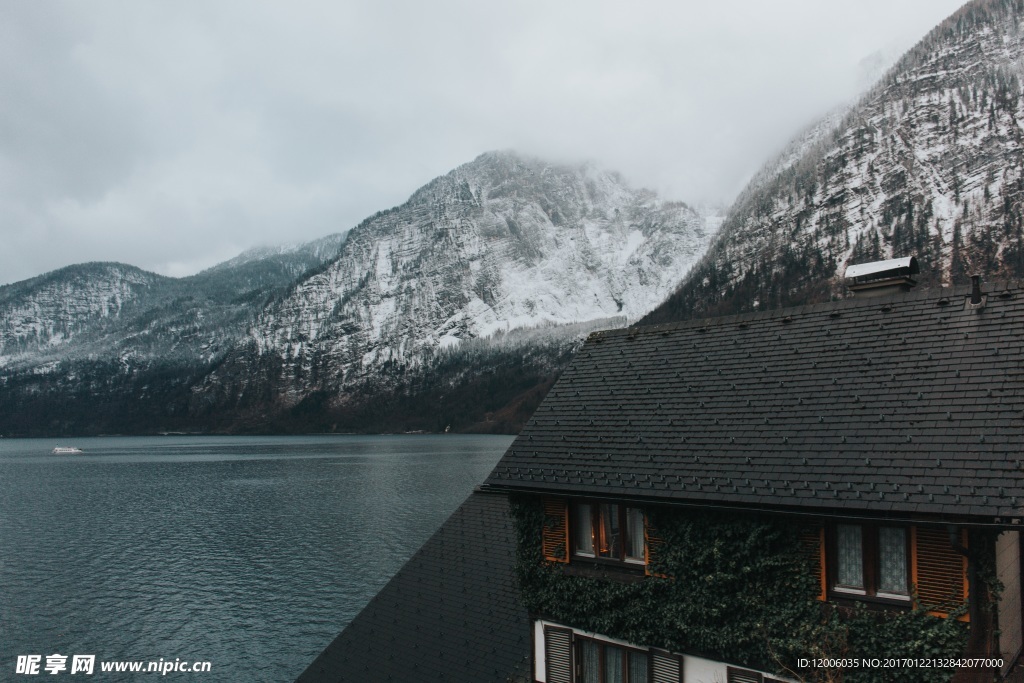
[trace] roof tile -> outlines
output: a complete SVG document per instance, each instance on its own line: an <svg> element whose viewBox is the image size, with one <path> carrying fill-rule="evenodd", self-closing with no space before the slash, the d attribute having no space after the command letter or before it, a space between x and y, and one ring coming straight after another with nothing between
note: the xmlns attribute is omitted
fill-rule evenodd
<svg viewBox="0 0 1024 683"><path fill-rule="evenodd" d="M885 300L855 299L793 309L593 334L487 480L487 486L643 497L667 501L783 507L800 506L971 518L1009 515L990 492L956 499L956 491L997 477L1006 497L1024 500L1024 470L1004 465L1010 453L1020 452L1024 415L1024 351L1018 332L1024 320L1024 296L1015 282L1008 298L991 297L981 311L935 305L940 297L966 297L968 289L922 290ZM901 489L888 495L866 495L870 484L901 483ZM812 482L809 487L791 492L792 482ZM752 478L753 489L730 482ZM690 480L695 474L705 477L700 486ZM1014 518L1024 515L1014 504Z"/></svg>

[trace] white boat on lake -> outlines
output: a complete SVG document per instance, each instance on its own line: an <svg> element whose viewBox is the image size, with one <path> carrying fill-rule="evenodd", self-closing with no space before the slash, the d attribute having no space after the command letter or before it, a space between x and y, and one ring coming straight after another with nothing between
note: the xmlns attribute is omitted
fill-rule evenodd
<svg viewBox="0 0 1024 683"><path fill-rule="evenodd" d="M58 446L53 449L52 454L80 454L84 452L76 447L64 447Z"/></svg>

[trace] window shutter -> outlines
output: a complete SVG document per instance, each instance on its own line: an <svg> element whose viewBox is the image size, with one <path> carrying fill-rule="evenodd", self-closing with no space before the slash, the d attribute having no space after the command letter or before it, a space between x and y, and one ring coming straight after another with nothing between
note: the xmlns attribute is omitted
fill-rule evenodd
<svg viewBox="0 0 1024 683"><path fill-rule="evenodd" d="M682 683L683 679L683 659L678 655L651 649L650 653L652 660L652 683Z"/></svg>
<svg viewBox="0 0 1024 683"><path fill-rule="evenodd" d="M763 679L761 674L755 671L745 670L732 667L727 667L727 683L762 683Z"/></svg>
<svg viewBox="0 0 1024 683"><path fill-rule="evenodd" d="M652 561L656 559L660 551L664 545L663 539L658 535L656 530L652 526L647 515L645 513L645 575L650 576L654 576L665 579L667 575L654 572L651 570Z"/></svg>
<svg viewBox="0 0 1024 683"><path fill-rule="evenodd" d="M546 679L548 683L572 683L573 676L572 653L572 631L567 629L544 627L545 649L545 659Z"/></svg>
<svg viewBox="0 0 1024 683"><path fill-rule="evenodd" d="M813 571L818 580L819 592L815 598L824 602L826 595L825 553L824 530L823 525L818 524L802 529L799 536L800 543L810 562Z"/></svg>
<svg viewBox="0 0 1024 683"><path fill-rule="evenodd" d="M545 560L553 562L569 563L568 514L568 503L566 499L556 498L545 498L543 502L545 520L542 532L542 549Z"/></svg>
<svg viewBox="0 0 1024 683"><path fill-rule="evenodd" d="M953 549L947 529L941 528L925 528L911 527L911 565L912 581L920 604L933 609L931 614L944 617L965 603L967 595L967 558ZM967 542L966 533L962 533L960 543L965 547ZM970 621L966 614L959 618L964 621Z"/></svg>

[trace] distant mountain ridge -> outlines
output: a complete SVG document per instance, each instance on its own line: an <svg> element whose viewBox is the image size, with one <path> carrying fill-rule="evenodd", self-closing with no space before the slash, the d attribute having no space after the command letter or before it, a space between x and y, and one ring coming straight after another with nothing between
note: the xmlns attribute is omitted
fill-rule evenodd
<svg viewBox="0 0 1024 683"><path fill-rule="evenodd" d="M341 239L301 250L255 250L183 281L164 278L119 264L85 264L0 288L0 432L24 434L178 431L388 431L405 429L516 431L570 358L580 336L596 326L647 323L805 303L846 296L840 277L848 264L914 253L922 265L921 284L960 282L972 271L994 278L1024 276L1024 108L1020 76L1024 63L1024 0L974 0L941 24L891 68L881 82L848 111L839 110L806 131L755 177L733 205L709 250L705 251L718 223L685 206L627 186L618 176L587 166L560 166L508 153L487 153L418 189L405 204L374 214Z"/></svg>
<svg viewBox="0 0 1024 683"><path fill-rule="evenodd" d="M336 255L345 235L338 234L282 249L253 250L203 272L183 278L166 277L125 264L96 262L69 266L27 280L0 287L0 367L52 363L67 357L94 356L116 353L171 355L182 350L183 341L205 327L208 342L218 345L233 343L244 331L251 317L252 309L308 271L318 267ZM201 348L195 348L193 355L200 355ZM163 343L163 351L155 350Z"/></svg>
<svg viewBox="0 0 1024 683"><path fill-rule="evenodd" d="M652 191L632 189L617 175L589 166L561 166L504 152L485 154L418 189L405 204L373 215L347 233L293 248L257 248L187 279L165 278L120 264L84 264L0 289L0 433L85 433L135 431L304 431L468 428L483 420L483 430L512 430L527 417L582 335L597 325L616 326L643 315L664 298L705 250L713 231L704 217L684 203L661 201Z"/></svg>
<svg viewBox="0 0 1024 683"><path fill-rule="evenodd" d="M836 124L825 122L830 131L805 148L798 158L772 162L734 203L714 244L675 294L643 320L648 323L817 301L845 295L840 279L847 264L912 254L922 263L922 284L962 282L969 273L979 273L990 279L1024 276L1024 244L1022 200L1024 185L1024 150L1020 122L1024 116L1020 77L1024 56L1021 28L1024 6L1020 0L974 0L939 25L892 67L884 78Z"/></svg>
<svg viewBox="0 0 1024 683"><path fill-rule="evenodd" d="M64 347L76 340L80 335L106 328L116 319L134 309L143 309L153 305L156 291L168 287L171 279L120 263L88 263L63 268L28 280L0 287L0 367L21 356Z"/></svg>

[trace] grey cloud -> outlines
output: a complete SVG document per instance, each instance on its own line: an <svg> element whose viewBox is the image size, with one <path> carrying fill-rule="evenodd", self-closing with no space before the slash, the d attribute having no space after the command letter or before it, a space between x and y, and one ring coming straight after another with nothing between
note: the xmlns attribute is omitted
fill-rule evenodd
<svg viewBox="0 0 1024 683"><path fill-rule="evenodd" d="M858 91L865 56L904 50L957 7L956 0L930 0L665 2L655 0L487 3L440 0L432 3L303 1L279 3L224 0L166 3L101 0L94 2L6 3L0 10L0 272L0 284L84 260L120 260L176 276L205 267L256 244L308 239L349 228L371 213L401 202L419 185L486 150L509 148L559 160L591 160L621 171L629 179L685 201L728 202L751 174L795 132Z"/></svg>

